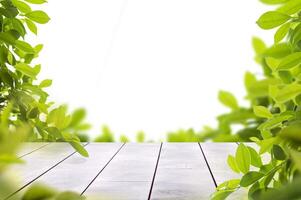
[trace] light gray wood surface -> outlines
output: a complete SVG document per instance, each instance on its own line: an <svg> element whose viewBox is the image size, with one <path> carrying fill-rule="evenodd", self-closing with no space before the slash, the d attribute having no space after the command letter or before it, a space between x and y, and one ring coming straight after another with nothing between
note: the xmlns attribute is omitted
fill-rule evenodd
<svg viewBox="0 0 301 200"><path fill-rule="evenodd" d="M159 143L145 143L141 144L131 143L127 143L114 158L110 163L90 186L84 194L85 196L90 197L102 197L105 199L123 199L134 200L147 199L149 193L154 172L155 171L156 161L158 157L160 145Z"/></svg>
<svg viewBox="0 0 301 200"><path fill-rule="evenodd" d="M65 143L52 143L40 149L22 157L22 159L26 163L21 165L20 164L12 166L12 171L19 175L19 179L15 181L19 189L20 190L41 176L46 173L59 164L64 161L67 157L72 155L75 151L69 144Z"/></svg>
<svg viewBox="0 0 301 200"><path fill-rule="evenodd" d="M24 143L21 147L19 151L18 150L17 155L19 158L34 152L35 151L36 151L44 147L50 143L38 142L27 142L29 143Z"/></svg>
<svg viewBox="0 0 301 200"><path fill-rule="evenodd" d="M200 143L211 170L213 174L215 180L217 184L218 185L229 179L240 178L238 177L242 176L232 171L229 167L227 163L227 158L229 154L234 155L237 147L237 143Z"/></svg>
<svg viewBox="0 0 301 200"><path fill-rule="evenodd" d="M42 182L52 187L58 188L63 191L64 190L69 190L74 191L83 192L90 183L96 176L105 166L119 149L122 147L122 143L105 143L100 145L95 143L89 143L86 147L86 149L89 153L89 158L83 157L77 153L74 154L59 165L41 177L36 181Z"/></svg>
<svg viewBox="0 0 301 200"><path fill-rule="evenodd" d="M41 182L62 190L71 190L81 193L89 199L124 200L147 200L151 199L156 200L180 200L209 199L210 194L215 191L215 183L219 184L226 180L241 176L231 172L226 162L228 154L234 154L237 146L235 143L188 143L128 143L124 144L118 143L91 143L85 146L91 156L89 158L85 158L76 153L72 147L66 143L28 143L23 146L18 155L27 163L23 165L15 165L12 170L20 173L19 190L17 193L23 193L32 183ZM233 195L234 199L239 196Z"/></svg>
<svg viewBox="0 0 301 200"><path fill-rule="evenodd" d="M162 147L160 158L151 196L151 199L156 200L172 199L183 200L190 200L209 199L210 194L214 192L215 186L205 161L202 154L198 143L164 143Z"/></svg>

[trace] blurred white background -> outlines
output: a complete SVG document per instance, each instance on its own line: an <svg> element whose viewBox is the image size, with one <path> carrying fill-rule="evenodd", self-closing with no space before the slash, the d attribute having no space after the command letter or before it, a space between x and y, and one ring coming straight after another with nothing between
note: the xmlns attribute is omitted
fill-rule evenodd
<svg viewBox="0 0 301 200"><path fill-rule="evenodd" d="M205 124L216 125L215 118L219 113L227 111L217 100L217 92L221 89L232 91L243 105L244 94L243 77L245 70L260 72L260 68L253 61L253 53L251 45L251 36L256 35L267 39L271 45L271 32L261 31L255 23L260 14L270 9L256 0L204 1L194 0L65 0L64 1L50 0L48 4L40 8L47 11L51 18L50 24L39 26L38 41L44 44L44 49L41 54L39 60L42 64L42 72L40 78L53 78L53 86L48 90L52 100L62 103L68 103L70 108L85 107L88 112L88 119L94 127L89 133L94 136L100 133L100 126L107 123L117 135L126 134L133 138L138 130L144 130L149 138L156 139L164 138L166 132L183 128L188 128L192 127L199 131Z"/></svg>

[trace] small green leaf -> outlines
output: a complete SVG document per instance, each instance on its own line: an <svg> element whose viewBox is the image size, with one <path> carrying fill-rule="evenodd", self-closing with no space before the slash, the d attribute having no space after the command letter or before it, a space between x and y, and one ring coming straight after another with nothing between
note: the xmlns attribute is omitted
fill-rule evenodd
<svg viewBox="0 0 301 200"><path fill-rule="evenodd" d="M27 19L25 19L26 24L29 30L36 35L37 35L37 27L31 20Z"/></svg>
<svg viewBox="0 0 301 200"><path fill-rule="evenodd" d="M301 64L301 52L295 52L297 53L293 53L285 57L280 63L277 69L280 70L289 69L297 65Z"/></svg>
<svg viewBox="0 0 301 200"><path fill-rule="evenodd" d="M264 56L267 56L275 58L282 58L292 53L291 48L289 45L290 44L284 43L278 43L276 44L275 44L269 48L264 52Z"/></svg>
<svg viewBox="0 0 301 200"><path fill-rule="evenodd" d="M261 39L257 37L253 37L252 40L252 44L253 48L257 55L258 54L262 54L266 49L267 48L265 44Z"/></svg>
<svg viewBox="0 0 301 200"><path fill-rule="evenodd" d="M14 31L15 30L23 37L25 36L26 32L25 28L21 21L17 19L13 18L12 20L11 18L11 22L13 26Z"/></svg>
<svg viewBox="0 0 301 200"><path fill-rule="evenodd" d="M282 122L293 118L294 116L294 114L290 113L283 113L280 115L276 115L269 119L263 123L261 123L258 127L258 129L262 131L265 130L269 130L275 128L281 124Z"/></svg>
<svg viewBox="0 0 301 200"><path fill-rule="evenodd" d="M218 95L218 98L221 103L230 108L234 110L238 109L239 107L236 99L230 92L224 91L220 91Z"/></svg>
<svg viewBox="0 0 301 200"><path fill-rule="evenodd" d="M296 13L301 10L301 1L299 0L290 0L288 1L282 6L277 9L277 11L290 15L294 14L295 13Z"/></svg>
<svg viewBox="0 0 301 200"><path fill-rule="evenodd" d="M26 42L18 40L15 42L15 46L19 49L26 53L30 53L31 54L35 53L35 52L32 46Z"/></svg>
<svg viewBox="0 0 301 200"><path fill-rule="evenodd" d="M76 141L71 141L69 142L76 151L80 154L85 157L89 157L89 155L85 148L82 146L80 142Z"/></svg>
<svg viewBox="0 0 301 200"><path fill-rule="evenodd" d="M276 32L274 36L274 42L277 43L281 41L287 34L290 28L290 23L285 23L287 24L282 25Z"/></svg>
<svg viewBox="0 0 301 200"><path fill-rule="evenodd" d="M22 200L33 200L44 199L48 199L55 196L57 193L57 191L44 185L38 184L34 184L36 185L33 185L27 190L22 198Z"/></svg>
<svg viewBox="0 0 301 200"><path fill-rule="evenodd" d="M25 16L32 20L33 21L38 23L43 24L47 23L50 19L48 15L44 12L39 10L35 11L33 11L26 14Z"/></svg>
<svg viewBox="0 0 301 200"><path fill-rule="evenodd" d="M264 176L264 174L259 172L253 171L251 171L247 173L242 177L240 184L243 187L247 187L252 184L259 180L260 179Z"/></svg>
<svg viewBox="0 0 301 200"><path fill-rule="evenodd" d="M39 109L36 107L31 110L30 111L28 115L29 116L27 117L32 119L37 117L39 113Z"/></svg>
<svg viewBox="0 0 301 200"><path fill-rule="evenodd" d="M254 106L253 109L255 115L262 118L272 118L273 116L271 113L266 107L262 106Z"/></svg>
<svg viewBox="0 0 301 200"><path fill-rule="evenodd" d="M291 18L289 15L274 11L269 11L260 16L260 17L257 22L258 25L263 29L271 29L281 25L286 22Z"/></svg>
<svg viewBox="0 0 301 200"><path fill-rule="evenodd" d="M267 4L272 5L279 4L289 1L287 0L260 0L261 2Z"/></svg>
<svg viewBox="0 0 301 200"><path fill-rule="evenodd" d="M10 45L14 45L16 40L16 38L10 33L12 32L0 32L0 41L4 42Z"/></svg>
<svg viewBox="0 0 301 200"><path fill-rule="evenodd" d="M295 84L291 84L287 85L278 91L277 95L275 96L275 100L280 103L283 103L293 99L298 95L301 94L301 85L296 83Z"/></svg>
<svg viewBox="0 0 301 200"><path fill-rule="evenodd" d="M259 143L260 145L260 149L259 153L260 155L266 152L268 152L272 147L274 143L275 145L276 139L277 138L273 137L271 138L265 139L260 141Z"/></svg>
<svg viewBox="0 0 301 200"><path fill-rule="evenodd" d="M246 173L249 171L251 162L251 157L248 148L242 143L240 143L236 151L235 160L238 168L241 172Z"/></svg>
<svg viewBox="0 0 301 200"><path fill-rule="evenodd" d="M210 199L213 200L222 200L226 199L229 195L235 191L236 190L221 190L219 191L215 191L217 192L213 193Z"/></svg>
<svg viewBox="0 0 301 200"><path fill-rule="evenodd" d="M12 0L12 2L14 5L15 6L19 9L18 10L22 12L22 13L26 13L31 12L31 7L27 4L24 2L17 0Z"/></svg>
<svg viewBox="0 0 301 200"><path fill-rule="evenodd" d="M272 150L272 152L274 156L277 160L284 160L286 159L286 155L282 148L278 145L275 145L274 143Z"/></svg>
<svg viewBox="0 0 301 200"><path fill-rule="evenodd" d="M32 4L42 4L48 2L45 0L24 0Z"/></svg>
<svg viewBox="0 0 301 200"><path fill-rule="evenodd" d="M37 74L35 70L33 69L35 68L33 68L28 65L24 63L20 63L16 64L15 68L19 71L28 76L32 78L35 78Z"/></svg>
<svg viewBox="0 0 301 200"><path fill-rule="evenodd" d="M56 200L85 200L86 198L77 193L69 191L65 191L67 192L63 192L58 195L55 199Z"/></svg>
<svg viewBox="0 0 301 200"><path fill-rule="evenodd" d="M293 141L295 143L301 143L301 136L300 132L301 128L301 122L299 121L295 121L297 122L292 123L288 126L282 129L279 135L282 139L284 139L288 141Z"/></svg>
<svg viewBox="0 0 301 200"><path fill-rule="evenodd" d="M232 155L229 155L227 161L228 164L231 169L235 172L239 173L240 171L238 167L237 166L235 159Z"/></svg>
<svg viewBox="0 0 301 200"><path fill-rule="evenodd" d="M249 146L248 147L250 153L251 159L251 165L259 168L262 166L262 161L260 156L257 152L256 150Z"/></svg>
<svg viewBox="0 0 301 200"><path fill-rule="evenodd" d="M42 81L39 85L40 88L43 88L48 87L52 85L52 80L48 79L46 79Z"/></svg>

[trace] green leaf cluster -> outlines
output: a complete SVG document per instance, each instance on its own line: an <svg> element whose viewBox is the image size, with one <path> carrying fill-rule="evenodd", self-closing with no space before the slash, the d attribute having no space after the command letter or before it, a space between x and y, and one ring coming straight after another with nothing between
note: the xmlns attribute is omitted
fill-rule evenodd
<svg viewBox="0 0 301 200"><path fill-rule="evenodd" d="M258 147L248 146L242 143L238 145L235 155L229 155L227 161L230 168L235 172L241 174L241 178L227 181L218 186L216 192L212 195L212 199L227 199L233 192L245 187L248 191L248 199L301 199L301 193L299 193L301 169L301 52L301 0L262 0L263 3L270 4L278 6L275 10L267 12L261 15L257 21L258 26L263 29L276 29L274 36L274 44L270 45L266 45L261 39L255 37L252 42L255 52L255 60L261 67L263 72L260 78L248 71L245 75L245 86L247 94L245 99L249 101L249 107L242 107L237 104L234 96L229 93L219 92L219 100L226 106L231 108L230 112L218 117L219 123L219 127L211 131L218 134L211 134L210 139L214 141L227 141L229 137L238 142L251 141L256 143ZM241 130L237 131L232 131L232 125L240 125Z"/></svg>

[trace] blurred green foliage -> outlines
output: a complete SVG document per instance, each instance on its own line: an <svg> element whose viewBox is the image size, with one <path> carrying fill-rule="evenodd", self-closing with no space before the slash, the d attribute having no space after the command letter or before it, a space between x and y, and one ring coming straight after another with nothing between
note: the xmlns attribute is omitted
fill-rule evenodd
<svg viewBox="0 0 301 200"><path fill-rule="evenodd" d="M268 47L263 41L258 38L253 38L253 45L255 52L255 61L262 67L263 73L258 79L253 73L249 72L245 73L245 85L247 93L246 100L250 101L250 106L246 108L240 107L235 98L231 93L222 91L219 94L219 101L232 110L228 113L218 117L219 125L211 134L213 141L224 141L226 138L235 141L254 141L259 146L256 148L240 143L236 151L236 155L229 155L227 162L229 166L233 171L242 175L240 179L229 180L219 185L216 192L212 196L213 200L225 199L230 196L234 192L243 188L248 189L248 199L282 199L301 199L300 187L301 155L301 72L301 0L262 0L263 3L271 4L277 6L274 11L269 11L261 15L257 22L258 26L264 29L270 29L277 28L274 37L274 44ZM231 126L239 124L242 129L236 132L231 130ZM263 155L269 160L263 159Z"/></svg>

